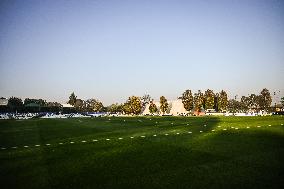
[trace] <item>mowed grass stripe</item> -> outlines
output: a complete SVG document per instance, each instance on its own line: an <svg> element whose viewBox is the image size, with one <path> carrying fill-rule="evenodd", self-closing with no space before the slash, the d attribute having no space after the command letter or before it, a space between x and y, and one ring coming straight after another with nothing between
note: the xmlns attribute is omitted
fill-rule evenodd
<svg viewBox="0 0 284 189"><path fill-rule="evenodd" d="M111 139L112 138L107 138L105 139L100 139L101 141L103 140L110 141ZM238 130L237 126L236 128L234 127L230 127L232 128L229 128L229 130L232 129ZM216 130L219 131L227 131L228 129L226 128L225 128L221 130ZM159 135L162 136L167 136L170 134L166 133L163 135ZM187 134L185 133L175 133L176 135L185 134ZM83 140L82 139L81 143L87 143L87 141ZM11 147L11 149L18 149L18 145L17 147ZM146 138L147 137L143 135L139 136L142 138ZM72 144L76 143L75 141L71 141L70 144ZM118 140L122 140L124 138L119 137ZM57 144L62 145L65 144L61 142ZM93 142L97 142L99 140L92 140ZM46 146L50 146L52 144L45 144ZM261 126L256 126L256 128L261 128ZM191 131L187 132L187 133L192 134L192 132ZM24 148L29 148L29 146L24 146ZM215 129L214 129L212 130L211 131L211 132L215 132ZM202 129L200 132L199 130L199 133L203 133ZM38 147L41 145L35 145L34 146ZM158 136L155 134L151 136ZM246 127L248 129L252 127ZM135 137L129 137L132 139ZM6 147L3 147L3 149L6 149ZM271 125L267 125L270 127L271 127ZM78 141L77 141L78 143L80 142ZM205 124L204 126L206 126ZM220 127L219 125L218 127ZM67 142L66 144L68 144ZM56 148L56 145L55 146Z"/></svg>

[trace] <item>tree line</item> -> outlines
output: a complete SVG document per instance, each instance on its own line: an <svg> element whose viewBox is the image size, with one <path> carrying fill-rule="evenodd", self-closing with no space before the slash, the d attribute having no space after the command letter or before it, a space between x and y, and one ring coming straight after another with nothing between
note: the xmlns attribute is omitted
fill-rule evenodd
<svg viewBox="0 0 284 189"><path fill-rule="evenodd" d="M94 98L83 100L77 97L74 92L72 92L67 103L73 106L73 108L64 108L59 102L46 102L46 100L40 99L32 99L26 98L23 102L20 98L14 97L10 97L8 100L8 106L3 109L3 105L0 110L2 112L62 112L66 113L77 112L103 112L127 114L137 115L142 113L149 103L149 112L152 114L156 113L161 114L169 113L171 106L168 102L165 96L161 96L159 100L160 107L157 107L150 95L146 94L142 97L136 96L132 96L128 97L125 103L115 103L105 107L102 102ZM228 99L227 91L223 90L215 93L210 88L203 92L200 90L194 93L189 89L185 90L179 98L182 102L185 109L189 112L195 111L200 112L203 110L213 109L217 112L242 112L253 111L257 112L261 110L269 111L273 111L271 108L272 98L268 89L264 88L258 95L254 94L251 94L247 96L243 96L237 101L237 95L232 99ZM284 97L282 97L281 102L284 106Z"/></svg>

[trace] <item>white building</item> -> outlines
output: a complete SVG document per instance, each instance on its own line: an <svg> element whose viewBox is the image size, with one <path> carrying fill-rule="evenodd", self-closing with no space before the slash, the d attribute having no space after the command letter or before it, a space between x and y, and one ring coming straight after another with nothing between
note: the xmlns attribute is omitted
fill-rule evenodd
<svg viewBox="0 0 284 189"><path fill-rule="evenodd" d="M169 106L168 111L164 114L175 115L173 116L180 115L184 114L184 115L188 113L188 111L186 111L182 102L182 100L178 99L179 100L168 101ZM150 115L151 114L149 110L149 108L150 104L148 104L142 114L143 115L148 115L146 114ZM161 115L160 108L160 102L158 101L153 103L157 106L158 109L158 111Z"/></svg>
<svg viewBox="0 0 284 189"><path fill-rule="evenodd" d="M1 97L0 100L0 106L7 106L8 104L8 99Z"/></svg>
<svg viewBox="0 0 284 189"><path fill-rule="evenodd" d="M61 104L63 108L74 108L74 106L69 104Z"/></svg>

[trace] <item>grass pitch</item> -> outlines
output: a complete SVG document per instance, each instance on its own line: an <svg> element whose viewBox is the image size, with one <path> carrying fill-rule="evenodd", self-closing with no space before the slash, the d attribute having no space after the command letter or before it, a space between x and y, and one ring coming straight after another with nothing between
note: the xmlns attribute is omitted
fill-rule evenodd
<svg viewBox="0 0 284 189"><path fill-rule="evenodd" d="M0 120L0 180L1 188L58 188L62 189L79 188L195 188L284 188L284 117L269 117L112 117L94 118L11 120Z"/></svg>

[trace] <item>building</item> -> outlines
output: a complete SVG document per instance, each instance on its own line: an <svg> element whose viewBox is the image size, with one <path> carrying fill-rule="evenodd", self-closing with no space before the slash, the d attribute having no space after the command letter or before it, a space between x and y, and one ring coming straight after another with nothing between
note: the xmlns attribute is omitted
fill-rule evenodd
<svg viewBox="0 0 284 189"><path fill-rule="evenodd" d="M1 97L0 100L0 112L5 113L3 112L8 112L9 111L8 104L8 99Z"/></svg>
<svg viewBox="0 0 284 189"><path fill-rule="evenodd" d="M75 109L73 105L67 104L61 104L62 106L62 113L74 113L75 111Z"/></svg>
<svg viewBox="0 0 284 189"><path fill-rule="evenodd" d="M167 107L169 107L167 112L165 112L165 114L170 115L176 116L179 115L185 115L189 113L190 112L186 111L182 102L182 100L178 99L179 100L168 101L169 106ZM149 105L148 103L145 109L142 114L143 115L149 115L151 114L149 110L150 103ZM153 103L157 106L158 110L159 113L160 109L160 102L158 101L159 102L155 102Z"/></svg>
<svg viewBox="0 0 284 189"><path fill-rule="evenodd" d="M4 98L5 97L1 97L0 100L0 106L8 106L8 99Z"/></svg>

